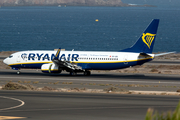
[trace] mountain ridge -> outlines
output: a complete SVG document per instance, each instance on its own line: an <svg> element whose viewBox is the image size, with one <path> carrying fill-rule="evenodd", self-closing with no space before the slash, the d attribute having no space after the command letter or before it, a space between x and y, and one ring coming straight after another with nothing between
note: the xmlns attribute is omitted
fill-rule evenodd
<svg viewBox="0 0 180 120"><path fill-rule="evenodd" d="M124 4L121 0L0 0L0 6L47 6L52 5L52 6L56 5L75 6L128 6L128 4Z"/></svg>

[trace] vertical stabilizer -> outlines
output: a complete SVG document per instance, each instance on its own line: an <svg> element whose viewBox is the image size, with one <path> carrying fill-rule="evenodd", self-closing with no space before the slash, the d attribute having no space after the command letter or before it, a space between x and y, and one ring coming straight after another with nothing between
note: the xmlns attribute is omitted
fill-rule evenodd
<svg viewBox="0 0 180 120"><path fill-rule="evenodd" d="M146 29L142 34L140 37L132 47L122 50L119 51L121 52L130 52L145 53L152 53L155 40L158 27L159 23L159 19L153 19L152 21Z"/></svg>

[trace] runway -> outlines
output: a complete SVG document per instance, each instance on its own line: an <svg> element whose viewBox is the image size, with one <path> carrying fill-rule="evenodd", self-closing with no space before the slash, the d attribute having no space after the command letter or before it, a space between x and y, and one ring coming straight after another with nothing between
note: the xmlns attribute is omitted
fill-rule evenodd
<svg viewBox="0 0 180 120"><path fill-rule="evenodd" d="M67 87L87 88L96 89L103 89L111 86L108 85L115 85L119 87L124 88L130 90L143 90L148 91L146 90L157 91L175 91L180 88L180 75L175 75L155 74L126 74L110 72L109 71L105 72L99 72L101 73L96 72L92 72L92 76L84 76L80 74L76 76L69 76L69 74L65 72L66 73L58 74L45 74L40 71L32 70L22 70L21 74L17 75L15 70L0 70L0 85L4 85L5 84L9 81L18 82L20 81L25 83L25 82L29 81L29 83L38 87L42 87L47 86L58 88L56 87ZM133 85L131 84L138 85L145 85L148 87L128 87L128 85ZM73 84L61 84L64 82L70 82ZM38 80L38 84L34 84L32 83ZM56 82L60 82L57 84L52 84ZM91 85L94 84L96 85Z"/></svg>
<svg viewBox="0 0 180 120"><path fill-rule="evenodd" d="M179 97L177 96L172 97L168 96L155 96L133 95L128 95L106 94L94 94L66 93L44 92L31 92L21 91L23 92L17 91L0 91L1 96L4 96L18 99L26 103L22 106L17 108L6 110L0 110L0 116L4 116L23 117L23 119L32 120L51 120L49 119L58 120L60 119L65 120L65 119L72 120L129 120L144 120L146 114L147 108L154 108L155 110L162 111L174 110L179 101ZM9 99L4 100L0 97L1 105L0 109L19 105L21 102ZM8 100L8 106L6 103Z"/></svg>
<svg viewBox="0 0 180 120"><path fill-rule="evenodd" d="M151 107L159 111L163 111L174 110L179 100L179 96L170 96L134 95L130 94L128 95L114 94L74 93L48 92L26 91L4 91L0 90L0 117L8 117L31 120L47 120L51 119L56 120L62 119L75 120L110 120L108 119L117 120L121 119L124 120L144 120L147 109ZM108 72L92 72L92 76L84 76L80 74L76 76L71 76L67 73L57 74L44 74L40 71L32 70L22 70L21 74L17 76L16 71L12 70L0 70L0 85L3 85L10 81L16 82L21 81L25 84L24 82L30 81L31 85L39 87L48 86L56 88L59 87L63 88L64 87L70 88L75 87L79 88L86 87L84 88L101 89L106 88L111 86L102 86L99 84L110 84L114 85L127 84L155 85L160 87L129 87L115 86L118 87L123 88L131 90L141 90L172 91L176 91L180 86L180 76L178 75L147 74L127 74ZM61 84L64 82L72 82L72 84ZM59 84L49 84L55 82L59 81ZM33 84L33 81L38 81L38 84ZM95 83L95 85L91 85L90 83ZM166 85L168 87L161 87Z"/></svg>

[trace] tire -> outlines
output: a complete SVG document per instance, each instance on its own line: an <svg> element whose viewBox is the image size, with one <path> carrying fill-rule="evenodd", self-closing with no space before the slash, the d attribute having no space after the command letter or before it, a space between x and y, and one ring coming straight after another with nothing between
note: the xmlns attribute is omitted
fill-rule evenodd
<svg viewBox="0 0 180 120"><path fill-rule="evenodd" d="M77 75L77 73L73 71L69 73L71 74L69 75L73 76Z"/></svg>
<svg viewBox="0 0 180 120"><path fill-rule="evenodd" d="M84 74L86 76L90 76L91 72L89 71L85 71Z"/></svg>
<svg viewBox="0 0 180 120"><path fill-rule="evenodd" d="M20 71L17 71L17 75L21 74L20 73Z"/></svg>

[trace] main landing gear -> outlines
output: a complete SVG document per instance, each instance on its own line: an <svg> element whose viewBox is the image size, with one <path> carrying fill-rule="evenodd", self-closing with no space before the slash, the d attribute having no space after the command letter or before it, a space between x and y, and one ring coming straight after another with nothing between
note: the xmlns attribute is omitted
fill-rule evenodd
<svg viewBox="0 0 180 120"><path fill-rule="evenodd" d="M91 72L86 70L87 71L82 71L84 72L84 76L90 76ZM70 75L73 76L77 75L77 72L76 71L72 71L71 70Z"/></svg>
<svg viewBox="0 0 180 120"><path fill-rule="evenodd" d="M91 72L89 71L84 71L84 75L86 76L90 76Z"/></svg>
<svg viewBox="0 0 180 120"><path fill-rule="evenodd" d="M77 72L73 71L72 72L71 70L70 75L73 76L77 75Z"/></svg>

